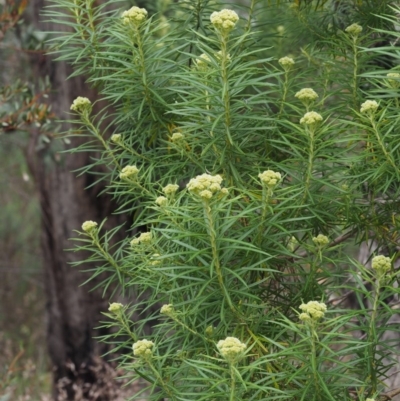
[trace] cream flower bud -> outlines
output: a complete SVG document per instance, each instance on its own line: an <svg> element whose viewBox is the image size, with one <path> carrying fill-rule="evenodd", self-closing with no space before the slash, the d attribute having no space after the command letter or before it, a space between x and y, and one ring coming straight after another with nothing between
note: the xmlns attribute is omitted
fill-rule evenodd
<svg viewBox="0 0 400 401"><path fill-rule="evenodd" d="M174 312L174 308L172 304L166 304L162 306L160 310L160 314L163 314L169 316L173 315L175 311Z"/></svg>
<svg viewBox="0 0 400 401"><path fill-rule="evenodd" d="M381 273L385 273L389 271L390 270L392 265L390 257L386 257L382 255L377 255L379 256L375 256L372 260L372 268L377 271Z"/></svg>
<svg viewBox="0 0 400 401"><path fill-rule="evenodd" d="M71 110L76 112L78 113L82 113L86 111L90 112L92 107L91 101L86 97L84 97L78 96L73 102L70 108Z"/></svg>
<svg viewBox="0 0 400 401"><path fill-rule="evenodd" d="M138 6L134 6L128 10L123 12L122 14L122 18L123 24L129 24L130 22L137 26L143 23L147 17L147 13L148 14L146 9L137 7Z"/></svg>
<svg viewBox="0 0 400 401"><path fill-rule="evenodd" d="M316 321L322 318L327 309L326 305L323 303L315 301L310 301L306 304L302 304L298 307L304 312L300 314L299 318L304 321L311 320ZM308 315L310 319L305 318L306 313Z"/></svg>
<svg viewBox="0 0 400 401"><path fill-rule="evenodd" d="M305 114L300 120L300 124L311 125L313 125L323 121L323 118L319 113L312 111L310 112L305 113Z"/></svg>
<svg viewBox="0 0 400 401"><path fill-rule="evenodd" d="M163 196L160 196L156 198L155 203L159 206L164 206L168 203L168 199L167 198Z"/></svg>
<svg viewBox="0 0 400 401"><path fill-rule="evenodd" d="M353 23L345 29L346 30L344 31L353 36L357 36L362 32L363 28L359 24L355 23Z"/></svg>
<svg viewBox="0 0 400 401"><path fill-rule="evenodd" d="M175 184L169 184L163 188L163 192L167 195L174 195L177 191L179 189L179 185Z"/></svg>
<svg viewBox="0 0 400 401"><path fill-rule="evenodd" d="M393 88L398 88L400 85L400 73L389 73L386 75L388 79L387 80L388 84Z"/></svg>
<svg viewBox="0 0 400 401"><path fill-rule="evenodd" d="M267 186L269 188L273 188L277 185L278 185L281 180L281 175L279 172L275 172L271 170L267 170L258 175L263 185Z"/></svg>
<svg viewBox="0 0 400 401"><path fill-rule="evenodd" d="M206 54L202 53L195 61L195 66L200 70L206 70L210 65L211 61L210 57Z"/></svg>
<svg viewBox="0 0 400 401"><path fill-rule="evenodd" d="M379 106L377 102L374 100L368 100L361 104L360 112L362 113L366 113L371 114L375 113Z"/></svg>
<svg viewBox="0 0 400 401"><path fill-rule="evenodd" d="M316 246L323 247L329 244L330 241L329 241L328 237L322 234L318 234L318 236L317 237L313 237L312 240Z"/></svg>
<svg viewBox="0 0 400 401"><path fill-rule="evenodd" d="M140 358L146 359L150 358L153 354L154 343L151 341L144 339L145 340L140 340L134 343L132 349L133 347L133 352L134 356L136 356Z"/></svg>
<svg viewBox="0 0 400 401"><path fill-rule="evenodd" d="M137 245L142 244L146 244L151 243L152 239L152 235L151 232L144 232L146 233L141 233L139 237L138 238L134 238L130 243L132 247L135 247Z"/></svg>
<svg viewBox="0 0 400 401"><path fill-rule="evenodd" d="M223 33L229 33L235 26L239 18L238 14L234 11L229 9L224 9L218 12L213 12L210 17L210 20L216 29Z"/></svg>
<svg viewBox="0 0 400 401"><path fill-rule="evenodd" d="M90 221L85 221L82 225L82 230L87 233L89 234L94 232L97 231L98 223L93 221L88 220Z"/></svg>
<svg viewBox="0 0 400 401"><path fill-rule="evenodd" d="M217 347L221 355L230 363L235 363L242 356L244 352L247 347L247 345L243 343L238 339L234 337L228 337L224 340L220 340L217 344Z"/></svg>
<svg viewBox="0 0 400 401"><path fill-rule="evenodd" d="M293 58L285 56L285 57L280 58L278 61L279 64L287 71L289 70L294 66L295 62Z"/></svg>
<svg viewBox="0 0 400 401"><path fill-rule="evenodd" d="M175 143L179 142L183 140L184 140L185 136L182 133L176 132L172 135L171 140L174 144Z"/></svg>
<svg viewBox="0 0 400 401"><path fill-rule="evenodd" d="M123 304L121 303L111 303L108 309L110 312L115 313L119 312L122 308L123 310Z"/></svg>
<svg viewBox="0 0 400 401"><path fill-rule="evenodd" d="M130 166L130 164L122 169L119 175L120 179L123 180L128 180L135 179L137 176L139 172L139 169L134 165Z"/></svg>
<svg viewBox="0 0 400 401"><path fill-rule="evenodd" d="M111 139L111 141L118 144L119 143L121 143L122 137L122 135L120 134L113 134L110 139Z"/></svg>
<svg viewBox="0 0 400 401"><path fill-rule="evenodd" d="M303 88L295 94L295 97L299 99L300 101L305 102L310 102L315 100L319 97L317 93L311 88Z"/></svg>
<svg viewBox="0 0 400 401"><path fill-rule="evenodd" d="M200 197L204 199L211 199L213 195L211 191L209 190L204 190L199 192Z"/></svg>

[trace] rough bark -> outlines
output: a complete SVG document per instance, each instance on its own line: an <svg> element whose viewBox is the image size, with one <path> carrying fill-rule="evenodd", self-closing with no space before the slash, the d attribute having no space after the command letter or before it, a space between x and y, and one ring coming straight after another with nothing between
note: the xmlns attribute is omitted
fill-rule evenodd
<svg viewBox="0 0 400 401"><path fill-rule="evenodd" d="M47 303L48 348L54 371L54 397L57 401L66 400L91 400L101 401L116 400L118 391L113 379L114 371L100 356L105 351L104 346L92 339L101 333L95 329L101 317L100 312L107 309L108 299L102 297L101 290L90 292L90 285L80 286L91 275L80 271L91 266L73 267L69 264L84 259L87 255L77 252L65 252L74 246L69 239L75 236L74 230L80 229L82 222L86 220L102 221L104 217L108 217L107 226L113 227L122 223L125 216L112 216L113 205L110 198L98 196L102 188L98 185L85 190L93 178L89 175L78 176L73 171L89 163L89 155L85 153L59 153L63 148L60 140L53 139L47 147L38 147L40 132L39 128L32 137L28 154L29 164L36 182L40 198L42 217L41 243L44 257L45 283ZM60 119L69 118L66 114L73 100L80 94L96 100L96 94L87 88L82 77L66 80L73 70L64 63L54 61L49 57L41 55L32 58L32 66L37 77L49 76L53 90L50 100L55 114ZM32 5L35 15L32 22L42 31L61 30L59 26L50 22L42 22L39 14L44 7L44 0L32 0ZM70 146L74 147L80 142L77 137ZM69 129L68 124L64 124L63 130Z"/></svg>

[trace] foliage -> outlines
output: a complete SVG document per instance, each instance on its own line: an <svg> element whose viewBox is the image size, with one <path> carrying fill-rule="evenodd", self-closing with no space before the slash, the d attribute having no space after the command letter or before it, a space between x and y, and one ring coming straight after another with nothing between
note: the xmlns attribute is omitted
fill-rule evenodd
<svg viewBox="0 0 400 401"><path fill-rule="evenodd" d="M399 52L392 44L398 41L396 9L387 2L320 1L294 2L252 1L249 6L231 5L240 15L239 22L233 12L214 13L224 7L206 0L186 1L173 4L159 3L160 11L152 15L137 7L122 14L114 2L97 5L92 1L57 0L47 11L49 17L64 21L71 31L55 35L56 53L75 65L75 74L85 73L110 105L97 115L92 115L92 100L82 96L71 106L77 129L70 135L88 135L87 143L73 151L93 151L93 163L79 171L84 174L100 163L109 167L109 173L97 176L119 203L118 213L129 213L134 223L127 239L113 247L108 242L121 227L106 232L100 222L85 221L79 234L77 249L89 251L89 260L95 263L93 278L106 271L105 290L117 282L124 295L139 294L139 300L127 305L112 303L104 327L117 327L116 333L102 338L124 352L120 360L130 380L145 379L152 399L189 400L348 399L353 395L362 400L381 396L396 351L393 342L381 342L387 329L398 330L392 323L397 272L392 266L396 262L398 245L399 151L396 129L398 124ZM364 266L348 255L349 246L371 239L372 267ZM351 309L347 303L350 293L357 301L357 308ZM114 134L109 137L100 128L105 121ZM143 313L141 321L130 320L133 311ZM336 11L346 6L347 13L339 20ZM147 323L154 325L152 334L144 333ZM391 258L375 257L385 251Z"/></svg>

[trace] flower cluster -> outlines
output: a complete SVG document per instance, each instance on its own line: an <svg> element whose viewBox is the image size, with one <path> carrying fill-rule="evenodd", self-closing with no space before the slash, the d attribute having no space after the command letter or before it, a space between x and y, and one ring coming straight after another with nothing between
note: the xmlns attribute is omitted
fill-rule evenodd
<svg viewBox="0 0 400 401"><path fill-rule="evenodd" d="M177 143L183 141L185 137L182 133L176 132L172 134L171 140L173 143Z"/></svg>
<svg viewBox="0 0 400 401"><path fill-rule="evenodd" d="M362 32L363 28L359 24L355 23L353 23L345 29L345 33L346 32L351 35L356 37L357 36Z"/></svg>
<svg viewBox="0 0 400 401"><path fill-rule="evenodd" d="M163 188L163 192L168 196L169 195L174 195L177 191L179 189L179 185L175 184L169 184Z"/></svg>
<svg viewBox="0 0 400 401"><path fill-rule="evenodd" d="M220 192L226 195L227 191L225 188L221 189L222 177L218 175L213 176L205 173L196 177L191 179L187 185L188 190L193 193L199 196L203 199L211 199L215 193Z"/></svg>
<svg viewBox="0 0 400 401"><path fill-rule="evenodd" d="M389 73L386 75L388 79L387 81L392 88L398 88L400 85L400 73Z"/></svg>
<svg viewBox="0 0 400 401"><path fill-rule="evenodd" d="M150 358L153 354L153 351L154 343L151 341L144 339L145 340L140 340L134 343L132 349L133 347L133 352L134 356L136 356L140 358L146 359Z"/></svg>
<svg viewBox="0 0 400 401"><path fill-rule="evenodd" d="M379 273L384 274L390 270L392 265L390 257L386 257L382 255L377 255L379 256L375 256L372 260L372 268L378 272Z"/></svg>
<svg viewBox="0 0 400 401"><path fill-rule="evenodd" d="M91 101L86 97L82 97L80 96L75 99L70 107L71 110L77 112L77 113L90 112L92 107Z"/></svg>
<svg viewBox="0 0 400 401"><path fill-rule="evenodd" d="M213 12L210 17L210 20L216 29L222 33L229 33L235 26L239 18L238 14L234 11L229 9L224 9L218 12Z"/></svg>
<svg viewBox="0 0 400 401"><path fill-rule="evenodd" d="M295 94L295 97L299 99L301 101L307 103L315 100L319 97L317 93L311 88L303 88Z"/></svg>
<svg viewBox="0 0 400 401"><path fill-rule="evenodd" d="M294 66L295 62L293 58L285 56L285 57L280 58L278 61L279 64L287 71L289 70Z"/></svg>
<svg viewBox="0 0 400 401"><path fill-rule="evenodd" d="M143 234L142 232L138 238L134 238L130 243L132 247L139 244L146 244L151 243L152 239L152 235L151 232L144 232Z"/></svg>
<svg viewBox="0 0 400 401"><path fill-rule="evenodd" d="M202 53L195 61L195 64L198 69L201 70L206 70L211 62L211 61L210 57L206 54Z"/></svg>
<svg viewBox="0 0 400 401"><path fill-rule="evenodd" d="M128 10L123 12L122 15L122 20L125 25L130 23L131 22L135 25L137 26L144 22L147 17L147 13L148 14L146 9L137 7L138 6L134 6Z"/></svg>
<svg viewBox="0 0 400 401"><path fill-rule="evenodd" d="M123 180L131 180L136 178L139 172L139 169L134 165L128 165L122 169L119 175L120 179Z"/></svg>
<svg viewBox="0 0 400 401"><path fill-rule="evenodd" d="M275 172L271 170L266 170L258 175L262 183L262 184L271 189L278 185L281 180L281 175L279 172Z"/></svg>
<svg viewBox="0 0 400 401"><path fill-rule="evenodd" d="M313 125L323 121L323 118L319 113L312 111L310 112L305 113L305 114L300 120L300 124L311 125Z"/></svg>
<svg viewBox="0 0 400 401"><path fill-rule="evenodd" d="M111 139L112 142L117 143L115 144L121 143L122 139L122 135L120 134L113 134L110 139Z"/></svg>
<svg viewBox="0 0 400 401"><path fill-rule="evenodd" d="M168 203L168 199L167 198L163 196L160 196L156 198L155 203L159 206L164 206Z"/></svg>
<svg viewBox="0 0 400 401"><path fill-rule="evenodd" d="M368 100L361 104L360 112L362 113L373 114L378 108L379 107L378 103L374 100Z"/></svg>
<svg viewBox="0 0 400 401"><path fill-rule="evenodd" d="M163 314L167 316L171 316L175 314L174 308L172 304L166 304L162 306L160 310L160 314Z"/></svg>
<svg viewBox="0 0 400 401"><path fill-rule="evenodd" d="M224 340L221 340L217 343L217 347L221 355L230 363L235 363L243 354L247 346L238 339L234 337L228 337Z"/></svg>
<svg viewBox="0 0 400 401"><path fill-rule="evenodd" d="M324 313L326 312L327 308L325 304L317 301L310 301L306 304L301 304L299 308L304 312L299 315L300 320L305 321L316 321L324 317Z"/></svg>
<svg viewBox="0 0 400 401"><path fill-rule="evenodd" d="M322 234L318 234L318 236L317 237L313 237L312 240L316 246L317 245L319 247L323 247L329 244L329 238L326 236Z"/></svg>
<svg viewBox="0 0 400 401"><path fill-rule="evenodd" d="M97 231L98 223L90 220L89 221L85 221L82 225L82 230L87 233L90 234L96 231Z"/></svg>
<svg viewBox="0 0 400 401"><path fill-rule="evenodd" d="M111 303L108 309L110 312L115 313L119 312L123 307L123 304L121 303Z"/></svg>

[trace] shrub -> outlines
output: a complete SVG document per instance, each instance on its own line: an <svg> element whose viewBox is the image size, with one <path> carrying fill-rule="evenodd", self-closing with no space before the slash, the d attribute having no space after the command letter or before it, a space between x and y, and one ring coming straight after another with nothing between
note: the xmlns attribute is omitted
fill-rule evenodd
<svg viewBox="0 0 400 401"><path fill-rule="evenodd" d="M311 10L304 4L288 10L287 5L253 4L246 12L238 6L236 12L207 1L181 2L154 15L136 6L124 12L90 2L59 0L48 12L56 19L68 12L76 18L68 23L75 31L58 37L60 57L76 64L76 73L85 73L111 106L93 116L91 101L82 95L71 107L78 125L73 135L91 135L86 144L74 151L102 151L83 172L100 163L109 166L109 173L99 177L121 205L115 213L129 213L133 218L132 229L125 241L112 248L108 242L119 228L106 233L101 222L84 222L77 249L88 249L95 264L94 277L106 271L105 289L117 282L122 293L133 298L129 304L111 303L106 326L117 326L117 332L103 339L115 343L115 350L126 350L119 362L131 380L144 378L154 399L186 400L347 399L354 393L361 399L379 397L395 351L393 343L381 341L395 311L391 302L398 273L391 267L397 256L398 242L399 150L396 138L399 72L371 62L384 54L395 67L399 54L376 43L384 36L398 40L400 33L390 28L396 11L386 7L387 16L376 17L375 29L351 20L347 26L329 25L329 14ZM320 35L307 44L306 35L300 34L302 49L292 48L289 55L278 54L286 45L285 32L294 37L290 27L306 23L315 17L311 33ZM367 239L374 241L372 268L362 265L351 256L352 248ZM262 23L268 12L287 15L288 26L278 26L268 45ZM110 120L110 139L99 127ZM357 308L348 307L349 294L356 296ZM135 323L129 317L134 310L144 317ZM152 334L144 333L147 323L153 324Z"/></svg>

